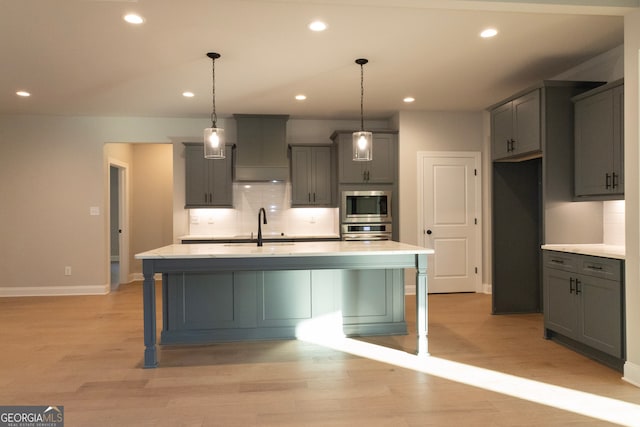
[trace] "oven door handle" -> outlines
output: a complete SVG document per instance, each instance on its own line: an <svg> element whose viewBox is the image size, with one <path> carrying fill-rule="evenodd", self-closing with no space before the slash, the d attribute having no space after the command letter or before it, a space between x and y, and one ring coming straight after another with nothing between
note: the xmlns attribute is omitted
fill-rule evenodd
<svg viewBox="0 0 640 427"><path fill-rule="evenodd" d="M343 236L343 240L346 241L378 241L391 240L390 236L384 235L365 235L355 236L351 235L353 236Z"/></svg>

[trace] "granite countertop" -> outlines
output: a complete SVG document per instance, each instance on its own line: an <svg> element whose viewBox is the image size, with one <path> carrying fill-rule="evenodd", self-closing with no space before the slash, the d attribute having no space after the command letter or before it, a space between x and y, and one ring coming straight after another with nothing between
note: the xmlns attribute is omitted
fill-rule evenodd
<svg viewBox="0 0 640 427"><path fill-rule="evenodd" d="M179 259L202 258L251 258L267 256L278 256L282 257L299 256L374 255L395 254L399 255L410 254L430 254L434 253L433 249L416 246L388 240L389 241L340 241L306 242L265 242L263 247L258 247L256 243L200 244L175 244L136 254L135 259L165 259L170 258Z"/></svg>
<svg viewBox="0 0 640 427"><path fill-rule="evenodd" d="M544 250L549 250L587 255L625 260L625 246L619 245L593 244L547 244L540 247Z"/></svg>

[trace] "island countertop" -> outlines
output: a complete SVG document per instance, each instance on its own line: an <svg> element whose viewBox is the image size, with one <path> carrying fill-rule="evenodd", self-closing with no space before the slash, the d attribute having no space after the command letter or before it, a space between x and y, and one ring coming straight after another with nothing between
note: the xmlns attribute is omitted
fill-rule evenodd
<svg viewBox="0 0 640 427"><path fill-rule="evenodd" d="M309 256L364 255L375 255L394 254L398 255L411 254L430 254L434 253L433 249L425 248L388 240L389 241L338 241L316 242L265 242L263 246L259 247L254 243L202 244L174 244L136 254L135 259L182 259L205 258L237 258Z"/></svg>
<svg viewBox="0 0 640 427"><path fill-rule="evenodd" d="M294 338L300 326L311 320L323 318L324 314L343 311L342 334L376 335L406 331L404 316L404 269L415 268L416 286L416 355L428 355L427 258L435 250L393 241L316 241L312 242L266 242L259 248L256 243L202 244L175 244L135 254L143 263L144 368L158 367L156 319L156 273L162 273L162 339L170 344L179 343L197 344L233 340Z"/></svg>

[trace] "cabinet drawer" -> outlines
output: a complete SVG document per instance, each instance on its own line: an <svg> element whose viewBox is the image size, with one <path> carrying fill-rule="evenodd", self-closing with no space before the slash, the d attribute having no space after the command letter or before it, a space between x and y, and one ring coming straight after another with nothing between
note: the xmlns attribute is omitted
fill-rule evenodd
<svg viewBox="0 0 640 427"><path fill-rule="evenodd" d="M568 253L545 250L543 252L543 266L546 268L550 268L573 272L577 271L578 267L578 263L576 257L573 255Z"/></svg>
<svg viewBox="0 0 640 427"><path fill-rule="evenodd" d="M581 274L618 281L621 281L621 261L615 259L585 256L580 256L578 270Z"/></svg>

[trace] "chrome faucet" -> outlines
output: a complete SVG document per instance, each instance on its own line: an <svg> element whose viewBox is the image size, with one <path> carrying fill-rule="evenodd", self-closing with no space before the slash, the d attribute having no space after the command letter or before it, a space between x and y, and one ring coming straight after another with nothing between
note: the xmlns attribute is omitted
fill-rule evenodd
<svg viewBox="0 0 640 427"><path fill-rule="evenodd" d="M258 214L258 227L257 246L260 246L259 247L263 246L263 242L261 225L263 224L267 224L266 212L264 208L262 207L261 207ZM263 214L263 221L262 224L260 220L261 218L261 214Z"/></svg>

